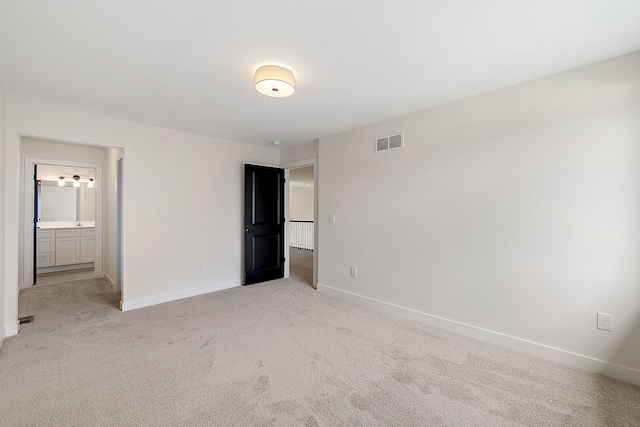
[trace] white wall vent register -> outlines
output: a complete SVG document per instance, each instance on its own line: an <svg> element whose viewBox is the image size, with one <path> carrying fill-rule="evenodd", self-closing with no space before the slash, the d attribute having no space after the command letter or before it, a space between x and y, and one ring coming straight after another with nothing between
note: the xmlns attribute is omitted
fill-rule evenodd
<svg viewBox="0 0 640 427"><path fill-rule="evenodd" d="M375 144L375 152L386 151L396 149L403 148L404 142L403 133L396 134L377 138L376 137Z"/></svg>

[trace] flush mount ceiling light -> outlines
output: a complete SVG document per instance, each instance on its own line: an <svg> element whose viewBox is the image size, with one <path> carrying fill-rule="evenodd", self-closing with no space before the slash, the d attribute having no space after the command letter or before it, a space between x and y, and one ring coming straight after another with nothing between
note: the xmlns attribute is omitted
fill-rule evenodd
<svg viewBox="0 0 640 427"><path fill-rule="evenodd" d="M74 182L73 183L73 187L80 187L80 176L76 175L74 175L73 178Z"/></svg>
<svg viewBox="0 0 640 427"><path fill-rule="evenodd" d="M291 71L283 67L271 65L267 65L257 69L255 73L255 86L257 91L267 96L274 97L286 97L292 95L295 90L295 77Z"/></svg>
<svg viewBox="0 0 640 427"><path fill-rule="evenodd" d="M58 186L63 187L65 186L65 181L64 176L60 176L58 182Z"/></svg>
<svg viewBox="0 0 640 427"><path fill-rule="evenodd" d="M87 183L87 187L90 188L94 188L95 186L95 180L93 178L89 178L89 182Z"/></svg>

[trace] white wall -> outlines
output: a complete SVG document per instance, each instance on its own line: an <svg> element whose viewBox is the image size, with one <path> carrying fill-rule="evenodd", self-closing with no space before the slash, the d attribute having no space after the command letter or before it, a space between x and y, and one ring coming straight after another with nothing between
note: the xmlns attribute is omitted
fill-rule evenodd
<svg viewBox="0 0 640 427"><path fill-rule="evenodd" d="M124 204L124 283L123 302L126 308L133 308L221 287L239 284L241 275L242 203L242 174L244 162L273 165L279 165L279 152L275 150L74 111L63 108L16 98L7 98L7 114L6 131L7 157L5 161L7 176L5 201L11 208L6 210L8 228L6 239L8 247L18 249L19 236L16 230L19 225L18 205L19 197L19 134L105 146L123 147L126 153ZM5 271L5 283L18 283L18 260L17 249L4 255L9 264ZM10 307L17 298L17 289L10 289L5 306ZM10 319L18 318L14 308L9 308L6 316ZM197 262L204 263L204 272L197 272Z"/></svg>
<svg viewBox="0 0 640 427"><path fill-rule="evenodd" d="M537 353L581 366L597 367L633 382L640 382L640 183L640 52L575 70L320 139L319 148L319 214L321 251L319 289L375 304L376 299L389 309L394 305L437 317L421 316L423 320L454 329L460 325L444 319L472 326L466 332L479 328L584 356L544 350ZM374 154L374 138L404 131L406 149ZM614 314L614 333L596 330L597 311ZM350 266L358 266L358 278L350 277ZM517 348L519 341L499 338ZM331 213L336 215L336 224L328 224ZM523 344L520 348L545 348Z"/></svg>
<svg viewBox="0 0 640 427"><path fill-rule="evenodd" d="M8 331L8 327L17 330L16 318L12 318L8 316L8 310L4 309L8 302L4 295L10 293L4 275L0 275L0 349L6 335L15 333L15 331ZM0 82L0 173L1 181L6 182L8 177L5 174L5 97L2 84ZM4 185L0 185L0 271L5 271L5 222L5 208ZM12 302L17 305L17 301Z"/></svg>
<svg viewBox="0 0 640 427"><path fill-rule="evenodd" d="M280 164L283 165L303 160L312 159L318 157L318 140L314 140L303 144L291 147L285 148L280 151Z"/></svg>
<svg viewBox="0 0 640 427"><path fill-rule="evenodd" d="M314 190L310 187L290 186L289 213L290 220L309 221L313 221L314 217Z"/></svg>

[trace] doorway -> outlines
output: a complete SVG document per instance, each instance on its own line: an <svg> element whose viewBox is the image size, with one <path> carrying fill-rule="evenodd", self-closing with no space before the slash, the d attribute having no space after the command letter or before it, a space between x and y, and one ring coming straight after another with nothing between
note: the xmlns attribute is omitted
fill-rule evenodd
<svg viewBox="0 0 640 427"><path fill-rule="evenodd" d="M35 283L42 285L90 279L100 284L104 292L116 292L119 300L123 291L122 254L122 243L124 228L122 219L123 205L123 167L124 149L30 137L20 137L20 151L23 162L23 178L20 183L21 191L19 282L20 289L28 289ZM94 204L95 213L90 217L76 217L68 228L74 236L56 236L56 229L53 235L39 237L51 239L39 252L49 252L50 263L57 263L55 250L58 237L65 237L60 248L62 257L69 256L68 262L46 271L47 277L44 281L33 268L37 266L36 256L38 249L36 221L59 221L67 218L49 218L35 215L37 211L43 212L42 207L37 209L38 188L34 177L34 165L45 165L68 168L68 170L49 178L41 175L43 167L39 167L37 178L55 181L61 176L65 176L65 187L73 187L73 175L79 175L82 189L93 179L93 194L88 194L86 188L84 196L76 196L80 211ZM118 217L118 233L116 233L116 182L119 196ZM82 245L94 249L93 253L81 250ZM80 250L81 257L79 264L73 255ZM86 265L91 265L90 269L85 269ZM116 276L116 263L119 269ZM52 181L47 187L54 186Z"/></svg>
<svg viewBox="0 0 640 427"><path fill-rule="evenodd" d="M317 237L318 233L317 226L317 173L316 158L282 165L286 168L287 183L286 194L286 210L287 214L286 231L286 252L285 277L289 277L307 284L315 288L317 284Z"/></svg>
<svg viewBox="0 0 640 427"><path fill-rule="evenodd" d="M305 166L289 170L288 207L288 229L289 233L287 241L289 246L289 277L313 285L313 265L314 239L314 207L315 203L314 190L314 166Z"/></svg>
<svg viewBox="0 0 640 427"><path fill-rule="evenodd" d="M279 278L293 278L316 288L318 258L317 243L318 229L316 225L317 211L317 159L313 158L283 165L284 170L267 166L245 165L245 198L243 244L243 262L244 285ZM262 277L263 273L269 273L268 277ZM284 186L280 186L284 175ZM268 226L268 233L262 226ZM284 222L279 222L284 216ZM262 177L262 173L268 174Z"/></svg>

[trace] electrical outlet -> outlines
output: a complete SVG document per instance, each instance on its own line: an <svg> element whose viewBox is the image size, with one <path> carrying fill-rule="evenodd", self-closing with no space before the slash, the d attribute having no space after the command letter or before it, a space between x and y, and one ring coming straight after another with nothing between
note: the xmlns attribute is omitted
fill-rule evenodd
<svg viewBox="0 0 640 427"><path fill-rule="evenodd" d="M336 218L335 214L330 214L330 223L334 223L336 222Z"/></svg>
<svg viewBox="0 0 640 427"><path fill-rule="evenodd" d="M613 315L604 313L597 312L597 328L603 330L608 331L612 331L612 329Z"/></svg>
<svg viewBox="0 0 640 427"><path fill-rule="evenodd" d="M353 267L352 265L351 270L351 276L353 277L357 277L357 267Z"/></svg>
<svg viewBox="0 0 640 427"><path fill-rule="evenodd" d="M200 261L197 265L197 271L199 272L203 272L204 270L204 264L201 262Z"/></svg>

